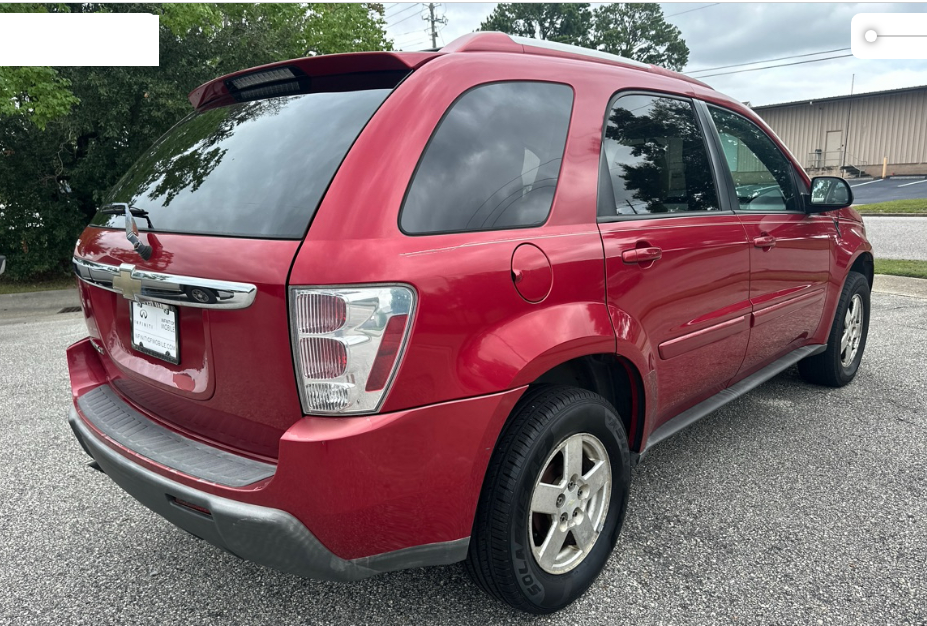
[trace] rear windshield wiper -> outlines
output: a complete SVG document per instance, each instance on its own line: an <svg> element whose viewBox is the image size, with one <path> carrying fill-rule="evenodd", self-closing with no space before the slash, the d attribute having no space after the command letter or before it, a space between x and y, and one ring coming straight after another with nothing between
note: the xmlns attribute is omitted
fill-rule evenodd
<svg viewBox="0 0 927 626"><path fill-rule="evenodd" d="M126 203L110 203L100 208L99 211L101 214L114 215L124 215L127 207L129 211L134 217L141 217L146 220L149 229L153 229L153 226L149 217L149 212L130 205Z"/></svg>

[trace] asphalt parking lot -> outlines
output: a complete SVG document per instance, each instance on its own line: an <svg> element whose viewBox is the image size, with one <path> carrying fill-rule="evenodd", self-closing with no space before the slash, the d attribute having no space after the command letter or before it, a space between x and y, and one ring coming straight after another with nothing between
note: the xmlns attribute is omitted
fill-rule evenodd
<svg viewBox="0 0 927 626"><path fill-rule="evenodd" d="M848 181L853 191L855 204L869 204L894 200L927 198L927 178L887 178L883 179Z"/></svg>
<svg viewBox="0 0 927 626"><path fill-rule="evenodd" d="M579 602L553 617L535 618L515 613L485 596L470 583L460 565L394 573L347 585L307 581L242 562L172 527L130 498L101 474L90 469L65 420L69 391L63 349L86 333L79 313L54 315L0 325L0 501L0 623L7 624L475 624L719 624L927 624L927 371L927 299L876 293L867 352L857 380L845 389L833 390L805 385L792 369L654 449L636 471L624 532L603 576Z"/></svg>

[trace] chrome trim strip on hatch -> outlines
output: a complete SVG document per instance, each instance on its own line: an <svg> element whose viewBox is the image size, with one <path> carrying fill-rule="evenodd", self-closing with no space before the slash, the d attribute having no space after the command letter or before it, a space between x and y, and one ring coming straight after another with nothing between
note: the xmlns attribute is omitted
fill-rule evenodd
<svg viewBox="0 0 927 626"><path fill-rule="evenodd" d="M73 257L72 264L76 276L84 282L119 294L130 300L142 299L167 304L212 309L240 309L249 307L253 303L257 290L252 284L160 273L139 269L130 264L110 265Z"/></svg>

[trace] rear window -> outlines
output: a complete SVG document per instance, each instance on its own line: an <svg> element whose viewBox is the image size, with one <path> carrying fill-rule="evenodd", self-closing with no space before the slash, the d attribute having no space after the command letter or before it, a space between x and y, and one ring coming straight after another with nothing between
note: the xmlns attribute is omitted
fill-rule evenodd
<svg viewBox="0 0 927 626"><path fill-rule="evenodd" d="M263 238L301 239L329 184L353 142L391 90L375 89L361 91L316 93L241 103L192 114L179 123L158 141L113 188L105 203L127 203L149 214L135 219L141 230ZM124 217L98 212L90 224L106 227L124 227Z"/></svg>
<svg viewBox="0 0 927 626"><path fill-rule="evenodd" d="M559 175L573 102L572 88L562 84L534 82L504 82L479 86L467 92L453 104L436 130L422 157L407 194L400 218L401 230L409 234L476 231L536 226L545 222L551 207Z"/></svg>

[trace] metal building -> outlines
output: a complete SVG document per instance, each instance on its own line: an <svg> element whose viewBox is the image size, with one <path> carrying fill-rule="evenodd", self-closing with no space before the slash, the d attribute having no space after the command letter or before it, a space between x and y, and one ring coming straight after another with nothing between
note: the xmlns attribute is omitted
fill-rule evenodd
<svg viewBox="0 0 927 626"><path fill-rule="evenodd" d="M927 174L927 86L916 87L754 107L754 111L767 122L807 170L815 174L825 173L851 176L865 174L878 177L882 175L883 158L887 159L886 175Z"/></svg>

